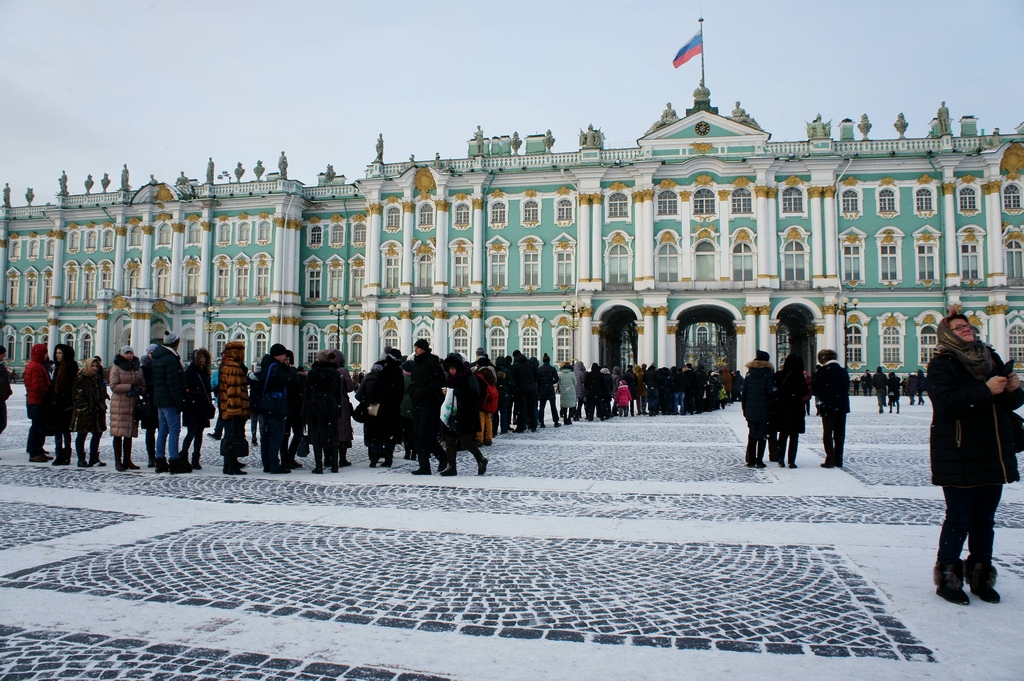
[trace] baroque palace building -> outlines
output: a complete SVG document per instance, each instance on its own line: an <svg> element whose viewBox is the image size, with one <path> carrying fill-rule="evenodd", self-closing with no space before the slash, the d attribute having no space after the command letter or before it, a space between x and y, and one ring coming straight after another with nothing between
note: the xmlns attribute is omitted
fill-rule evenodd
<svg viewBox="0 0 1024 681"><path fill-rule="evenodd" d="M319 348L343 346L352 365L366 368L388 344L410 354L416 338L428 338L438 353L486 348L492 356L520 349L527 355L613 364L643 363L741 366L764 348L776 358L797 351L809 362L819 348L844 349L850 369L914 370L927 364L945 306L958 304L999 352L1024 366L1024 228L1022 214L1024 124L1011 135L983 134L973 116L962 116L956 136L944 103L925 138L906 138L902 113L894 125L898 138L871 140L869 119L841 121L835 138L829 121L807 123L807 141L776 142L737 104L730 116L720 115L703 83L682 118L670 106L632 148L605 149L601 130L580 131L578 152L554 153L552 134L485 137L478 127L464 159L383 163L383 139L363 179L349 184L329 167L314 187L289 178L283 152L277 173L266 174L259 162L251 182L239 163L233 181L215 182L211 160L205 181L150 182L132 191L125 168L118 191L105 175L101 193L69 194L65 175L53 204L11 207L8 189L0 213L0 260L6 273L0 325L12 364L22 365L33 342L72 344L79 355L101 355L107 363L121 344L142 348L172 329L182 334L184 351L204 345L218 353L229 339L245 339L253 363L275 342L282 342L308 363Z"/></svg>

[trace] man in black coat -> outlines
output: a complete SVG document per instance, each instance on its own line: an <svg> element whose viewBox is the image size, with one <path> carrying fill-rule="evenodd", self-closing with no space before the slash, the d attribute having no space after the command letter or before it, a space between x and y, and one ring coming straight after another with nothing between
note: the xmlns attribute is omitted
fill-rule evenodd
<svg viewBox="0 0 1024 681"><path fill-rule="evenodd" d="M511 381L514 386L515 403L517 426L514 432L521 433L527 430L536 431L537 427L536 418L536 409L531 405L536 405L537 399L537 378L526 357L517 349L513 354L513 362L511 370Z"/></svg>
<svg viewBox="0 0 1024 681"><path fill-rule="evenodd" d="M812 383L812 393L818 400L818 412L822 419L823 433L823 446L826 456L825 462L820 466L824 468L842 468L847 415L850 411L849 394L850 379L847 370L838 363L836 351L828 349L824 349L818 352L818 361L821 366L815 373Z"/></svg>
<svg viewBox="0 0 1024 681"><path fill-rule="evenodd" d="M876 397L878 404L879 414L882 414L886 403L888 378L879 365L876 372L872 377L871 384L875 391Z"/></svg>
<svg viewBox="0 0 1024 681"><path fill-rule="evenodd" d="M419 462L419 468L411 472L415 475L431 475L430 455L434 454L442 467L447 460L446 455L438 440L438 425L440 421L440 408L444 398L442 388L445 384L445 377L438 357L431 352L428 341L422 338L417 340L414 346L413 368L408 390L412 406L412 413L415 447Z"/></svg>
<svg viewBox="0 0 1024 681"><path fill-rule="evenodd" d="M558 371L551 365L549 355L545 353L542 358L543 362L537 372L538 397L539 401L539 426L544 429L544 412L546 403L549 403L553 423L556 428L560 426L557 410L555 388L558 383Z"/></svg>

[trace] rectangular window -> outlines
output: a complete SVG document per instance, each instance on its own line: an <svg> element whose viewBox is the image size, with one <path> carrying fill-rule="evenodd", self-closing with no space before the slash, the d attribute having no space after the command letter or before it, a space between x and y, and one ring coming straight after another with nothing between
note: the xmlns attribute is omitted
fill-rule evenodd
<svg viewBox="0 0 1024 681"><path fill-rule="evenodd" d="M257 238L261 242L266 243L270 241L271 237L271 224L272 223L265 221L258 224Z"/></svg>
<svg viewBox="0 0 1024 681"><path fill-rule="evenodd" d="M241 298L247 298L249 293L249 266L236 266L235 272L236 276L235 293L236 297Z"/></svg>
<svg viewBox="0 0 1024 681"><path fill-rule="evenodd" d="M884 282L887 281L894 281L898 279L898 270L897 247L893 244L883 244L880 248L880 280Z"/></svg>
<svg viewBox="0 0 1024 681"><path fill-rule="evenodd" d="M922 243L917 245L918 265L918 279L922 281L936 281L936 266L935 249L932 244Z"/></svg>
<svg viewBox="0 0 1024 681"><path fill-rule="evenodd" d="M454 256L452 278L452 286L457 289L468 289L470 286L470 255L467 253L459 253Z"/></svg>
<svg viewBox="0 0 1024 681"><path fill-rule="evenodd" d="M919 364L926 367L934 355L934 350L938 341L937 336L936 329L931 326L922 327L919 337Z"/></svg>
<svg viewBox="0 0 1024 681"><path fill-rule="evenodd" d="M96 281L95 276L95 272L86 271L83 275L83 298L85 302L92 302L95 298L96 290L95 283Z"/></svg>
<svg viewBox="0 0 1024 681"><path fill-rule="evenodd" d="M33 277L28 279L26 285L26 307L36 307L38 302L37 297L38 286L37 279Z"/></svg>
<svg viewBox="0 0 1024 681"><path fill-rule="evenodd" d="M503 251L499 252L495 251L489 255L490 269L490 285L494 290L507 288L507 253Z"/></svg>
<svg viewBox="0 0 1024 681"><path fill-rule="evenodd" d="M560 287L569 287L573 286L574 280L574 269L573 254L571 250L559 250L556 254L556 285Z"/></svg>
<svg viewBox="0 0 1024 681"><path fill-rule="evenodd" d="M961 276L963 280L975 281L980 280L980 273L978 247L976 243L962 243L960 248L961 252Z"/></svg>
<svg viewBox="0 0 1024 681"><path fill-rule="evenodd" d="M228 266L224 265L217 268L216 273L216 282L215 297L225 299L229 296L230 276L230 270Z"/></svg>
<svg viewBox="0 0 1024 681"><path fill-rule="evenodd" d="M901 329L894 327L888 327L884 329L882 337L882 348L883 364L894 364L898 365L902 364L901 355L901 347L900 343Z"/></svg>
<svg viewBox="0 0 1024 681"><path fill-rule="evenodd" d="M259 298L269 298L270 288L270 267L267 265L261 265L257 267L256 276L256 296Z"/></svg>
<svg viewBox="0 0 1024 681"><path fill-rule="evenodd" d="M539 263L540 253L536 252L527 252L523 254L523 287L540 287L540 274Z"/></svg>
<svg viewBox="0 0 1024 681"><path fill-rule="evenodd" d="M51 295L52 285L52 278L50 273L43 273L40 301L43 306L49 305L49 300Z"/></svg>
<svg viewBox="0 0 1024 681"><path fill-rule="evenodd" d="M195 267L189 267L186 271L185 276L186 290L185 295L194 298L198 296L199 284L199 270Z"/></svg>
<svg viewBox="0 0 1024 681"><path fill-rule="evenodd" d="M329 288L329 297L337 301L343 297L343 269L340 267L332 267L328 270Z"/></svg>
<svg viewBox="0 0 1024 681"><path fill-rule="evenodd" d="M365 267L361 265L352 266L352 283L351 294L353 298L360 298L363 294L363 289L365 282ZM356 355L356 361L361 361Z"/></svg>
<svg viewBox="0 0 1024 681"><path fill-rule="evenodd" d="M11 306L17 306L18 304L19 281L17 277L12 277L8 279L7 300L7 304Z"/></svg>
<svg viewBox="0 0 1024 681"><path fill-rule="evenodd" d="M309 269L307 272L306 298L312 300L319 300L321 297L321 270L317 268L315 269Z"/></svg>
<svg viewBox="0 0 1024 681"><path fill-rule="evenodd" d="M106 268L101 270L100 279L100 289L108 289L112 288L113 284L113 275L112 271L108 266L104 266Z"/></svg>
<svg viewBox="0 0 1024 681"><path fill-rule="evenodd" d="M843 275L844 281L851 282L858 282L862 281L861 272L861 248L859 244L845 244L843 247Z"/></svg>
<svg viewBox="0 0 1024 681"><path fill-rule="evenodd" d="M863 364L863 334L860 326L848 326L846 332L847 363L850 364L854 363L859 364Z"/></svg>
<svg viewBox="0 0 1024 681"><path fill-rule="evenodd" d="M78 296L78 277L77 272L69 272L68 274L65 299L68 304L77 302Z"/></svg>
<svg viewBox="0 0 1024 681"><path fill-rule="evenodd" d="M926 189L919 189L916 194L916 210L919 212L932 212L933 210L932 193Z"/></svg>
<svg viewBox="0 0 1024 681"><path fill-rule="evenodd" d="M385 256L384 277L384 288L387 290L398 290L400 286L400 260L398 256Z"/></svg>

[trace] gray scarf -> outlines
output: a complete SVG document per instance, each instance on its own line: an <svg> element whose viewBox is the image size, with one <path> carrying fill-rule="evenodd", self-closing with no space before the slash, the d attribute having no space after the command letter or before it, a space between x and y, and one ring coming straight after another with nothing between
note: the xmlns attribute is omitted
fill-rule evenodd
<svg viewBox="0 0 1024 681"><path fill-rule="evenodd" d="M937 334L938 343L935 348L936 354L947 354L955 356L978 381L986 382L993 372L994 367L989 346L978 340L968 343L959 338L950 328L948 320L944 318L938 323Z"/></svg>

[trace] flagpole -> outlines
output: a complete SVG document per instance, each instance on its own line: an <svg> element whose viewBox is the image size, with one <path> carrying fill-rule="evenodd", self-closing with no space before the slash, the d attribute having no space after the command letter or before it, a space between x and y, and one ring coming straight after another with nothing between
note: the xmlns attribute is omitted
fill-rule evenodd
<svg viewBox="0 0 1024 681"><path fill-rule="evenodd" d="M701 84L704 85L705 83L704 52L703 35L703 18L701 17L699 18L701 41Z"/></svg>

